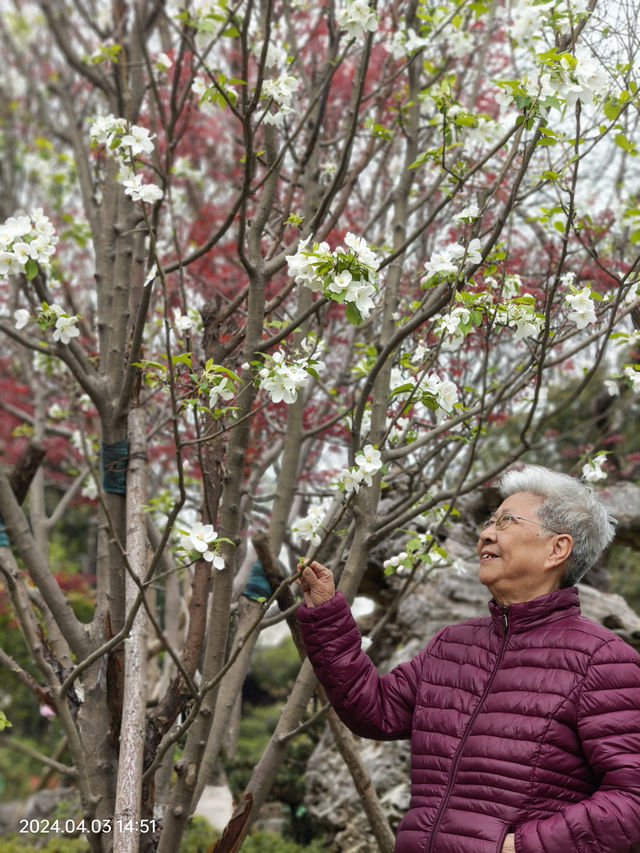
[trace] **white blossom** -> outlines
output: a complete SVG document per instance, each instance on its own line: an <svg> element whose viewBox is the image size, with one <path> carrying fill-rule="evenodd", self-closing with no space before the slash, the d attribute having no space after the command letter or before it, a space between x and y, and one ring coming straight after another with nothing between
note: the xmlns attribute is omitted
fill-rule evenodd
<svg viewBox="0 0 640 853"><path fill-rule="evenodd" d="M425 270L429 276L439 273L446 274L458 272L458 266L453 262L451 257L446 250L441 252L433 252L429 260L425 264Z"/></svg>
<svg viewBox="0 0 640 853"><path fill-rule="evenodd" d="M451 570L454 574L459 576L463 576L468 574L468 570L462 560L458 558L452 562L451 566Z"/></svg>
<svg viewBox="0 0 640 853"><path fill-rule="evenodd" d="M585 481L590 482L595 482L606 479L608 475L607 475L606 471L602 471L602 467L606 461L606 453L599 453L587 462L582 468L582 476Z"/></svg>
<svg viewBox="0 0 640 853"><path fill-rule="evenodd" d="M288 404L295 402L300 388L306 384L310 377L306 367L312 365L307 359L299 359L287 364L283 351L278 350L259 372L260 382L260 388L270 394L272 401L276 403L283 401ZM324 370L324 364L316 359L312 364L315 370Z"/></svg>
<svg viewBox="0 0 640 853"><path fill-rule="evenodd" d="M354 303L358 309L361 315L365 319L370 316L371 312L375 306L373 299L373 295L377 292L374 285L366 281L358 280L353 286L349 288L348 294L345 299Z"/></svg>
<svg viewBox="0 0 640 853"><path fill-rule="evenodd" d="M568 316L569 320L575 323L578 329L581 329L592 323L596 322L597 318L595 312L594 302L591 297L591 289L587 286L577 293L566 295L565 300L572 309Z"/></svg>
<svg viewBox="0 0 640 853"><path fill-rule="evenodd" d="M471 34L463 30L455 28L449 28L446 32L447 54L456 58L460 58L468 54L471 49L473 44Z"/></svg>
<svg viewBox="0 0 640 853"><path fill-rule="evenodd" d="M620 388L618 384L615 380L611 379L609 380L605 380L603 384L604 384L605 388L610 396L618 396L620 393Z"/></svg>
<svg viewBox="0 0 640 853"><path fill-rule="evenodd" d="M337 482L342 485L347 493L358 492L364 477L363 473L357 467L352 469L345 469L340 475Z"/></svg>
<svg viewBox="0 0 640 853"><path fill-rule="evenodd" d="M60 315L56 322L53 334L53 339L67 345L72 338L79 336L80 333L77 327L78 318L74 316L70 316Z"/></svg>
<svg viewBox="0 0 640 853"><path fill-rule="evenodd" d="M23 266L12 252L4 250L0 250L0 276L9 275L14 275L19 273L23 270Z"/></svg>
<svg viewBox="0 0 640 853"><path fill-rule="evenodd" d="M369 444L368 444L356 453L356 466L342 471L339 475L337 480L338 484L342 486L347 493L358 492L361 485L371 486L373 482L373 475L377 473L383 466L380 451Z"/></svg>
<svg viewBox="0 0 640 853"><path fill-rule="evenodd" d="M146 128L136 125L131 125L127 134L123 135L120 141L121 145L125 146L130 149L132 156L145 153L151 153L155 148L150 136L150 131Z"/></svg>
<svg viewBox="0 0 640 853"><path fill-rule="evenodd" d="M534 4L533 0L528 1L514 6L512 15L513 19L509 31L512 38L518 43L530 41L540 30L545 18L544 13L553 7L553 1L541 4Z"/></svg>
<svg viewBox="0 0 640 853"><path fill-rule="evenodd" d="M377 286L379 259L362 238L348 232L345 238L345 244L349 252L342 246L331 252L327 243L314 244L313 249L309 247L310 237L301 242L295 254L286 256L289 272L296 282L316 292L321 290L327 298L355 305L362 319L367 318L375 306L373 297L377 292ZM319 267L323 269L322 276L318 272Z"/></svg>
<svg viewBox="0 0 640 853"><path fill-rule="evenodd" d="M265 80L262 86L262 95L273 100L281 107L287 110L291 109L291 104L293 97L300 85L300 80L294 76L285 72L277 78Z"/></svg>
<svg viewBox="0 0 640 853"><path fill-rule="evenodd" d="M458 401L458 390L456 385L450 380L442 380L435 372L431 372L422 380L421 387L422 392L435 399L437 406L442 409L449 415Z"/></svg>
<svg viewBox="0 0 640 853"><path fill-rule="evenodd" d="M125 188L125 193L134 201L142 201L148 203L152 203L162 198L164 194L161 188L152 183L142 184L142 175L136 174L130 179L121 180L121 182Z"/></svg>
<svg viewBox="0 0 640 853"><path fill-rule="evenodd" d="M214 409L219 398L226 402L234 398L237 391L228 377L222 377L209 389L209 408Z"/></svg>
<svg viewBox="0 0 640 853"><path fill-rule="evenodd" d="M361 469L366 473L374 473L380 470L383 465L380 451L372 446L371 444L367 444L356 456L356 460L359 464Z"/></svg>
<svg viewBox="0 0 640 853"><path fill-rule="evenodd" d="M25 309L19 309L14 312L15 326L17 330L24 328L30 319L30 312Z"/></svg>
<svg viewBox="0 0 640 853"><path fill-rule="evenodd" d="M537 337L542 329L544 324L544 317L539 317L536 312L534 305L520 304L513 304L508 307L507 313L509 325L516 325L516 330L513 337L513 341L518 341L528 337Z"/></svg>
<svg viewBox="0 0 640 853"><path fill-rule="evenodd" d="M479 216L479 208L476 203L472 203L453 216L454 220L458 222L465 221L471 221L475 219Z"/></svg>
<svg viewBox="0 0 640 853"><path fill-rule="evenodd" d="M55 251L55 247L58 241L53 225L43 213L41 208L37 208L30 214L24 214L14 217L10 217L0 225L0 275L12 275L25 272L26 265L30 261L35 261L40 264L47 265Z"/></svg>
<svg viewBox="0 0 640 853"><path fill-rule="evenodd" d="M284 46L271 40L268 42L265 60L264 64L266 68L271 68L277 66L283 67L287 62L288 54ZM263 52L264 46L264 42L260 41L255 43L252 50L255 56L259 59Z"/></svg>
<svg viewBox="0 0 640 853"><path fill-rule="evenodd" d="M338 273L328 286L329 290L336 293L340 293L351 286L353 278L349 270L343 270L342 272Z"/></svg>
<svg viewBox="0 0 640 853"><path fill-rule="evenodd" d="M466 247L455 242L450 244L441 251L434 252L425 264L425 269L429 277L438 273L445 275L458 272L460 267L460 261L472 263L480 263L482 259L480 251L480 239L474 238Z"/></svg>
<svg viewBox="0 0 640 853"><path fill-rule="evenodd" d="M378 27L378 23L375 11L370 8L366 0L344 0L337 11L336 19L339 27L347 32L350 38L361 39L365 32L375 32Z"/></svg>
<svg viewBox="0 0 640 853"><path fill-rule="evenodd" d="M217 551L215 552L208 551L203 554L203 558L208 561L211 562L214 568L219 571L223 570L225 567L224 559Z"/></svg>
<svg viewBox="0 0 640 853"><path fill-rule="evenodd" d="M442 409L448 413L452 411L454 406L458 400L458 390L456 384L449 380L443 380L438 387L437 392L437 402Z"/></svg>
<svg viewBox="0 0 640 853"><path fill-rule="evenodd" d="M522 288L522 284L520 276L517 274L508 274L505 278L503 283L502 290L503 297L506 299L510 299L519 295Z"/></svg>
<svg viewBox="0 0 640 853"><path fill-rule="evenodd" d="M183 315L179 309L176 309L174 316L174 324L177 330L182 333L193 328L195 322L193 318L188 315Z"/></svg>
<svg viewBox="0 0 640 853"><path fill-rule="evenodd" d="M640 393L640 371L633 366L626 366L624 369L624 374L630 382L634 393Z"/></svg>
<svg viewBox="0 0 640 853"><path fill-rule="evenodd" d="M298 533L303 540L309 541L313 544L318 544L321 540L319 533L322 527L323 515L321 507L317 505L312 505L309 509L307 515L296 520L292 526L292 530Z"/></svg>
<svg viewBox="0 0 640 853"><path fill-rule="evenodd" d="M345 245L356 255L359 261L374 270L378 269L380 261L377 255L371 249L363 238L353 234L352 232L347 232L344 241Z"/></svg>
<svg viewBox="0 0 640 853"><path fill-rule="evenodd" d="M90 476L85 480L81 490L81 494L85 497L91 500L96 500L98 497L98 488L94 477Z"/></svg>
<svg viewBox="0 0 640 853"><path fill-rule="evenodd" d="M191 530L182 534L182 546L185 551L196 551L203 556L210 552L210 546L217 538L217 533L212 525L196 521Z"/></svg>
<svg viewBox="0 0 640 853"><path fill-rule="evenodd" d="M156 66L163 70L167 70L171 67L173 63L170 57L166 53L162 52L156 58Z"/></svg>
<svg viewBox="0 0 640 853"><path fill-rule="evenodd" d="M142 286L146 287L153 282L157 275L158 271L157 264L154 263L149 270L145 279Z"/></svg>
<svg viewBox="0 0 640 853"><path fill-rule="evenodd" d="M415 364L419 364L424 361L429 349L423 340L420 340L415 347L412 354L411 358L411 362Z"/></svg>

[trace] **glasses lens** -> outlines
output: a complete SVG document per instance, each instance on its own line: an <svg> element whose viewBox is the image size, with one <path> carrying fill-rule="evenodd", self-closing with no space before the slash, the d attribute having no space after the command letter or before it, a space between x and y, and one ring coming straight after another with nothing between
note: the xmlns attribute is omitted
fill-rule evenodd
<svg viewBox="0 0 640 853"><path fill-rule="evenodd" d="M506 528L510 523L513 517L508 513L504 513L495 521L495 525L497 530L502 530Z"/></svg>

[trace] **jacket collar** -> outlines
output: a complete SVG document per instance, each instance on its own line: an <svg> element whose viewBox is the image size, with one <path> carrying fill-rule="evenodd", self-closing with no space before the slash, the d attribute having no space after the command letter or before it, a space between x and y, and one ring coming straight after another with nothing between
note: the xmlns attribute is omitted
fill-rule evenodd
<svg viewBox="0 0 640 853"><path fill-rule="evenodd" d="M507 610L492 599L489 603L490 615L494 629L500 634L504 634L505 616L506 612L510 632L522 632L571 616L580 614L580 602L576 586L561 589L525 602L509 605Z"/></svg>

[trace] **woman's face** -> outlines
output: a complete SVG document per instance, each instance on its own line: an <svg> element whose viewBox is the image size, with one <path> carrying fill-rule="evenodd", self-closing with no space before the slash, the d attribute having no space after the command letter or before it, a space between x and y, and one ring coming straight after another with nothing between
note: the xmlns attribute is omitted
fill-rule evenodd
<svg viewBox="0 0 640 853"><path fill-rule="evenodd" d="M506 512L530 521L515 518L502 530L497 530L493 523L480 532L477 548L480 560L479 579L490 591L498 604L510 604L529 600L559 588L566 560L570 552L570 536L559 536L541 525L536 511L543 499L522 491L508 497L492 515L495 520Z"/></svg>

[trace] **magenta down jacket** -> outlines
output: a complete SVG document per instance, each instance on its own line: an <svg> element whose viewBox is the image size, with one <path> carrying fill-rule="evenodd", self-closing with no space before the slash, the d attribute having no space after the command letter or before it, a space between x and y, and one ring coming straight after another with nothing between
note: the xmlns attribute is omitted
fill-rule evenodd
<svg viewBox="0 0 640 853"><path fill-rule="evenodd" d="M630 853L640 849L640 655L609 630L581 615L577 588L568 588L505 609L491 602L489 615L442 629L419 655L382 676L362 651L359 633L343 594L315 608L300 606L298 614L309 658L335 710L356 735L380 740L411 738L411 806L398 827L395 853L500 853L506 833L515 832L516 853Z"/></svg>

